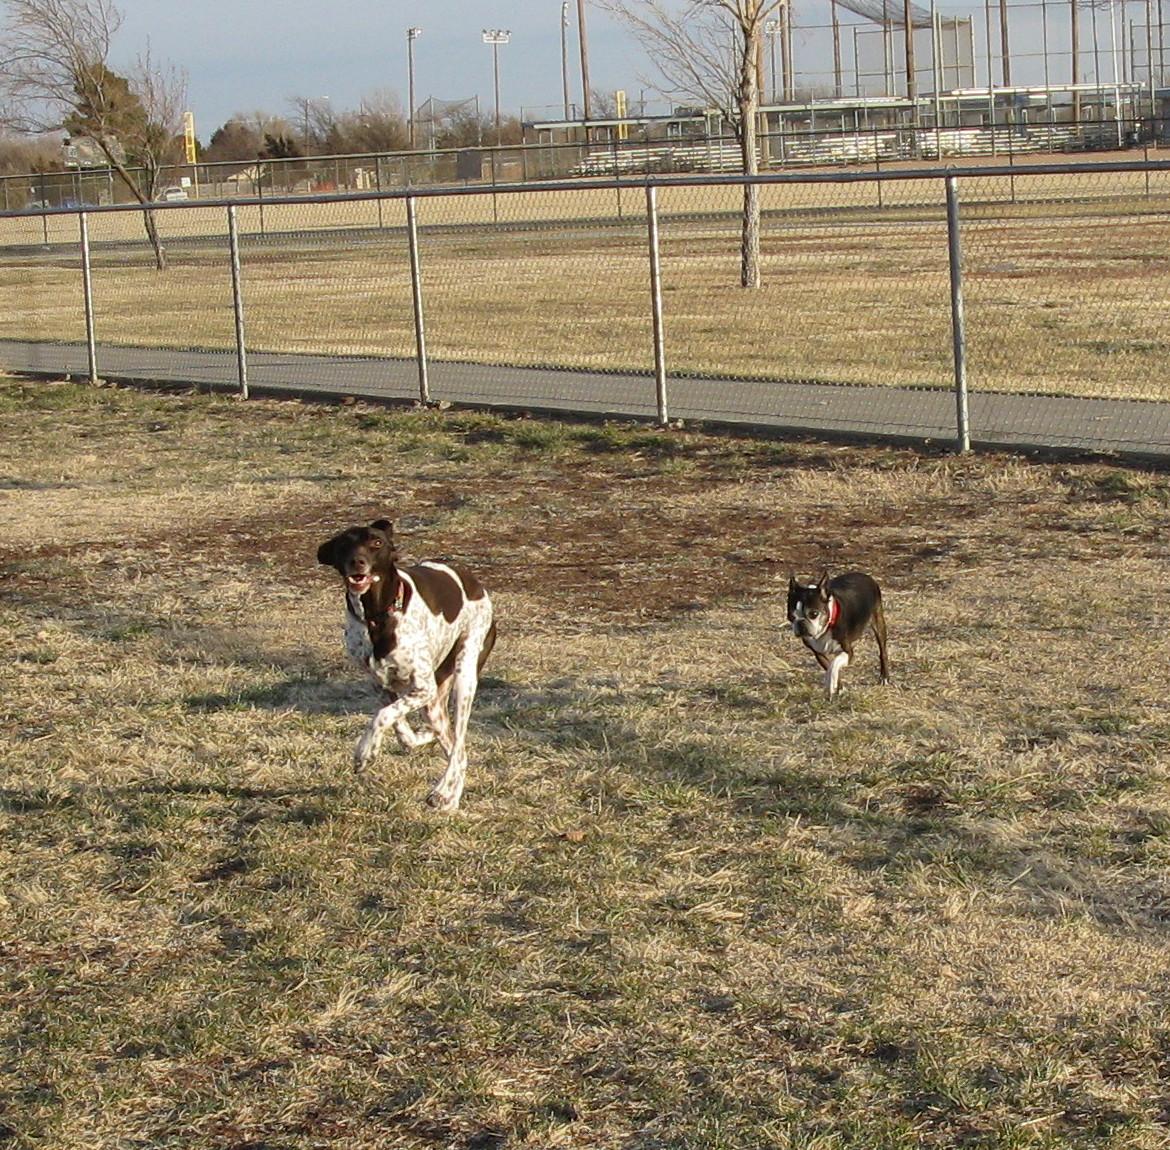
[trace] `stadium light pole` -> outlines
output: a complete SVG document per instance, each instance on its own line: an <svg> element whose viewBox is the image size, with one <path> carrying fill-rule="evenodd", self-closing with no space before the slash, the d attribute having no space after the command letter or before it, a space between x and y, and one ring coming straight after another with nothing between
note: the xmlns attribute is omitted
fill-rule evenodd
<svg viewBox="0 0 1170 1150"><path fill-rule="evenodd" d="M568 0L563 0L561 7L561 24L560 29L561 51L561 66L563 97L563 113L566 123L570 117L570 98L568 74L568 61L567 34L569 23L569 5Z"/></svg>
<svg viewBox="0 0 1170 1150"><path fill-rule="evenodd" d="M492 46L493 55L496 143L498 148L501 143L500 90L498 49L501 44L508 44L510 40L510 30L502 29L483 29L483 42Z"/></svg>
<svg viewBox="0 0 1170 1150"><path fill-rule="evenodd" d="M770 59L771 97L772 103L780 102L778 97L777 76L777 60L776 39L781 33L781 22L777 19L766 19L764 23L764 32L770 43Z"/></svg>
<svg viewBox="0 0 1170 1150"><path fill-rule="evenodd" d="M414 67L414 41L422 34L422 29L418 27L411 27L406 30L408 53L408 136L409 146L412 151L415 147L415 116L414 112L415 102Z"/></svg>

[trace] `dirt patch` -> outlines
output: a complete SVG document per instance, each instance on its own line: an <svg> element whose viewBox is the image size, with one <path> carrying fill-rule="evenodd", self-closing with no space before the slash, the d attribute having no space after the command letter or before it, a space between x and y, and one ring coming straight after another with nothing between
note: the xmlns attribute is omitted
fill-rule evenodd
<svg viewBox="0 0 1170 1150"><path fill-rule="evenodd" d="M785 490L785 468L757 468L729 477L718 458L686 475L628 470L629 459L589 468L543 466L535 484L531 475L477 473L464 489L445 481L414 481L400 507L328 499L287 503L278 514L242 514L192 526L177 548L173 536L147 533L126 540L125 548L147 556L158 574L178 574L193 554L212 567L257 565L297 585L319 585L323 575L314 558L318 544L347 525L389 515L395 517L403 551L412 558L450 557L481 571L491 587L547 599L553 612L598 613L624 620L661 619L720 604L752 601L778 594L790 570L807 575L850 568L872 570L884 583L907 590L962 568L977 550L984 554L1002 538L1006 503L1014 521L1027 523L1032 545L1048 549L1078 539L1075 526L1053 515L1051 505L1023 506L1020 500L985 500L946 490L928 497L891 497L887 489L865 503L816 502ZM71 576L71 558L98 548L107 552L103 562L117 567L120 555L107 544L82 542L0 551L8 585L53 601L64 601L82 588ZM841 463L811 450L796 455L792 467L803 475ZM965 465L973 475L996 468L994 459ZM875 484L891 487L885 468L874 471ZM57 571L50 586L42 576L47 563ZM854 456L863 472L868 462L862 451Z"/></svg>
<svg viewBox="0 0 1170 1150"><path fill-rule="evenodd" d="M489 587L543 600L549 613L594 614L622 620L661 619L722 604L753 601L781 593L789 570L805 575L855 568L871 571L891 592L912 591L989 563L1054 562L1085 557L1107 533L1112 555L1160 556L1170 482L1163 474L1088 462L1058 466L994 454L961 458L886 447L842 447L813 442L755 440L623 425L575 425L454 413L406 413L274 403L253 405L241 427L216 402L106 390L75 395L76 458L69 470L26 460L13 479L24 485L28 542L12 530L0 544L0 580L27 600L55 604L101 593L115 573L145 579L167 576L175 586L229 575L319 589L329 577L315 562L319 543L350 524L389 516L408 556L457 560L482 573ZM90 434L110 436L114 419L127 429L117 468L104 467L88 446ZM31 404L43 403L51 426L56 392L44 388L23 394L14 411L41 432ZM37 514L65 516L74 527L36 541ZM159 483L163 463L184 469L183 487ZM68 502L35 487L64 481L71 485ZM122 518L92 514L126 499Z"/></svg>

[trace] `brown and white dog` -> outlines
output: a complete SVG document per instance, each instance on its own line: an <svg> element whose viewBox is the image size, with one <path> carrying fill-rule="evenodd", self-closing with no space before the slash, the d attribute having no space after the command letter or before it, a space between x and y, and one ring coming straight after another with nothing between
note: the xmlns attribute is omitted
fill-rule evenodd
<svg viewBox="0 0 1170 1150"><path fill-rule="evenodd" d="M791 574L788 588L787 615L793 631L814 654L825 673L826 696L831 699L840 691L839 674L851 661L855 645L869 626L878 643L881 682L888 683L887 634L880 587L873 577L853 570L831 578L826 571L817 582L803 583Z"/></svg>
<svg viewBox="0 0 1170 1150"><path fill-rule="evenodd" d="M334 567L344 579L346 599L345 643L350 658L369 673L385 694L384 704L375 714L353 751L355 768L366 768L378 753L385 732L392 727L403 748L418 748L437 739L447 757L447 767L427 798L429 804L443 811L456 811L464 788L467 762L466 733L480 672L493 646L497 634L491 600L477 579L466 570L431 561L399 567L391 521L382 518L366 526L352 527L319 546L318 562ZM417 733L406 719L412 712L424 709L430 730Z"/></svg>

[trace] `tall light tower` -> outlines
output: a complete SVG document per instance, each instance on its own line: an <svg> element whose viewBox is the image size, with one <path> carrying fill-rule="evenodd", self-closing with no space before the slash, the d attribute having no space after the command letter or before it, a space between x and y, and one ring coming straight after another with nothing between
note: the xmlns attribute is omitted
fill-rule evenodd
<svg viewBox="0 0 1170 1150"><path fill-rule="evenodd" d="M570 98L568 72L567 34L569 25L569 0L563 0L561 7L561 65L563 96L563 113L565 121L570 120Z"/></svg>
<svg viewBox="0 0 1170 1150"><path fill-rule="evenodd" d="M766 19L764 23L764 33L770 44L770 73L771 103L780 103L779 91L777 81L777 54L776 41L782 34L782 26L779 19Z"/></svg>
<svg viewBox="0 0 1170 1150"><path fill-rule="evenodd" d="M493 53L496 143L498 148L501 143L500 89L498 48L502 44L508 44L510 40L510 30L502 29L483 29L483 43L491 45Z"/></svg>
<svg viewBox="0 0 1170 1150"><path fill-rule="evenodd" d="M411 27L406 30L408 53L408 137L410 150L415 148L415 120L414 116L415 100L414 71L414 41L422 34L422 29L418 27Z"/></svg>

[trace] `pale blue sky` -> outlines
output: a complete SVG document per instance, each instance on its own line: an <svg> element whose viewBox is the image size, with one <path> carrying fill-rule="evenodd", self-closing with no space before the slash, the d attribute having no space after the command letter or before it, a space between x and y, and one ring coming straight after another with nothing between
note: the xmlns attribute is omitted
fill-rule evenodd
<svg viewBox="0 0 1170 1150"><path fill-rule="evenodd" d="M180 4L171 0L119 0L125 18L112 62L127 68L149 39L153 56L185 70L199 137L206 143L212 131L234 114L261 111L289 116L296 97L327 98L337 111L357 110L363 97L392 92L405 109L407 88L406 29L413 25L424 29L415 43L415 101L478 97L486 115L493 106L492 52L482 41L482 28L510 28L511 43L500 49L501 102L505 112L539 118L558 116L562 98L560 37L562 0L430 0L426 4L408 0L202 0ZM655 70L631 35L591 3L587 7L592 88L604 91L625 88L632 109L642 88L655 82ZM1039 3L1020 4L1012 0L1011 29L1016 83L1038 83L1042 78ZM798 81L827 80L832 60L825 31L797 31L796 46ZM1048 0L1052 80L1067 80L1067 0ZM984 3L948 3L939 10L974 15L978 83L985 82ZM793 0L797 28L828 24L828 0ZM569 63L571 100L580 101L580 77L576 30L576 0L570 0ZM1104 80L1112 79L1109 32L1102 7L1098 60ZM1088 14L1082 17L1083 79L1091 79L1093 66ZM1130 0L1127 20L1142 20L1143 0ZM846 34L845 55L852 51L852 35ZM998 50L998 28L992 38Z"/></svg>
<svg viewBox="0 0 1170 1150"><path fill-rule="evenodd" d="M492 51L482 40L483 27L511 29L511 43L500 49L501 103L506 112L537 110L537 116L555 115L561 104L561 0L497 0L490 2L374 0L200 0L188 4L166 0L118 0L125 17L114 60L129 65L149 38L153 57L172 63L187 73L189 98L201 140L233 114L257 110L286 115L294 97L327 97L338 110L357 109L362 98L389 90L407 106L407 27L418 26L424 30L415 43L415 101L478 97L486 114L493 105ZM605 14L590 7L587 18L592 88L638 87L637 72L649 73L636 46ZM579 59L576 36L576 0L570 4L569 54L571 99L580 101Z"/></svg>

